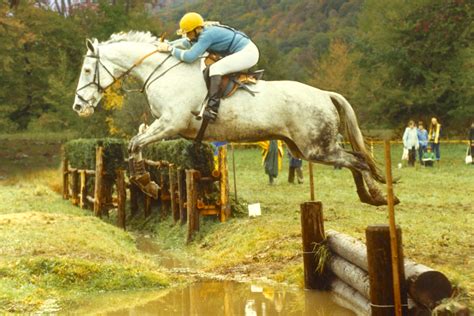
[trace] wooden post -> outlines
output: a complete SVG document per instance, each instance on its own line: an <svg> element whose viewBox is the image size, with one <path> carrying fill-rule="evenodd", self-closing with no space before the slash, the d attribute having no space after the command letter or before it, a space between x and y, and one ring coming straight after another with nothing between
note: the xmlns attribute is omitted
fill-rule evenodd
<svg viewBox="0 0 474 316"><path fill-rule="evenodd" d="M179 220L180 215L178 205L176 199L177 196L176 191L177 187L176 180L176 169L175 169L173 164L169 164L169 181L170 201L173 219L174 223L176 224Z"/></svg>
<svg viewBox="0 0 474 316"><path fill-rule="evenodd" d="M197 185L196 180L199 176L199 172L195 170L186 170L186 185L187 199L186 203L187 209L187 218L188 226L187 239L187 243L192 241L194 231L199 230L199 214L196 206L197 202Z"/></svg>
<svg viewBox="0 0 474 316"><path fill-rule="evenodd" d="M386 225L369 226L366 230L366 236L370 290L370 299L372 306L372 316L396 315L396 309L394 297L394 286L391 261L392 256L391 249L390 228ZM398 247L397 264L399 272L399 276L398 283L400 287L400 291L398 295L401 304L400 315L407 315L407 295L403 264L403 255L401 246ZM397 228L397 233L398 245L401 245L401 230Z"/></svg>
<svg viewBox="0 0 474 316"><path fill-rule="evenodd" d="M231 144L232 154L233 175L234 185L234 190L235 202L238 203L237 189L236 182L236 172L235 159L235 155L234 146L235 145Z"/></svg>
<svg viewBox="0 0 474 316"><path fill-rule="evenodd" d="M324 241L325 237L324 229L323 208L321 202L317 201L318 202L307 202L300 205L301 209L301 222L302 230L303 250L304 272L304 283L306 289L327 289L329 284L327 275L318 275L316 272L316 264L317 258L315 258L315 245L316 245Z"/></svg>
<svg viewBox="0 0 474 316"><path fill-rule="evenodd" d="M400 279L404 283L405 278L399 278L400 270L403 270L403 259L402 261L402 265L399 265L398 254L400 249L398 243L397 238L394 207L394 199L392 175L390 141L385 139L385 162L386 172L387 194L387 201L389 216L390 240L390 244L392 257L391 258L392 270L393 288L395 308L395 316L402 316L402 310L400 293Z"/></svg>
<svg viewBox="0 0 474 316"><path fill-rule="evenodd" d="M63 199L69 199L69 169L68 165L69 165L67 157L64 155L62 166L63 184Z"/></svg>
<svg viewBox="0 0 474 316"><path fill-rule="evenodd" d="M230 210L229 191L229 180L228 176L227 153L227 146L220 146L218 153L218 161L220 176L220 182L219 180L220 188L220 206L221 210L220 215L220 221L225 222L230 216L231 208Z"/></svg>
<svg viewBox="0 0 474 316"><path fill-rule="evenodd" d="M314 184L313 171L313 166L312 162L309 162L309 174L310 192L310 200L313 201L315 200Z"/></svg>
<svg viewBox="0 0 474 316"><path fill-rule="evenodd" d="M86 208L87 194L87 175L86 170L80 170L80 196L79 205L81 209L85 209Z"/></svg>
<svg viewBox="0 0 474 316"><path fill-rule="evenodd" d="M183 225L186 223L187 219L187 208L184 206L186 198L186 182L185 184L186 177L185 172L180 166L177 170L177 174L178 194L178 202L179 212L180 224Z"/></svg>
<svg viewBox="0 0 474 316"><path fill-rule="evenodd" d="M151 206L152 198L147 195L144 195L144 217L147 218L151 213Z"/></svg>
<svg viewBox="0 0 474 316"><path fill-rule="evenodd" d="M71 189L72 204L77 206L79 203L79 173L77 169L76 169L71 172L72 177L71 182L72 180Z"/></svg>
<svg viewBox="0 0 474 316"><path fill-rule="evenodd" d="M131 183L130 184L129 188L130 192L130 213L131 217L133 217L137 215L139 211L138 199L139 195L139 190L135 184Z"/></svg>
<svg viewBox="0 0 474 316"><path fill-rule="evenodd" d="M125 212L126 198L125 175L124 170L120 169L119 168L116 172L116 180L117 198L118 196L117 202L118 206L117 207L117 226L123 228L125 231L126 227L126 214Z"/></svg>
<svg viewBox="0 0 474 316"><path fill-rule="evenodd" d="M101 217L102 215L103 183L103 175L104 171L103 164L103 146L98 146L96 150L96 164L95 177L94 200L94 215Z"/></svg>

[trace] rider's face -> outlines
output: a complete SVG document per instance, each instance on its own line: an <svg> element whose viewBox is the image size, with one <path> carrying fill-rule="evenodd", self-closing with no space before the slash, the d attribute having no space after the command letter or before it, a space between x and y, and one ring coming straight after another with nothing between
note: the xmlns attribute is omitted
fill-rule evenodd
<svg viewBox="0 0 474 316"><path fill-rule="evenodd" d="M196 41L200 33L201 29L201 28L197 27L199 28L194 29L194 30L187 33L186 32L186 37L191 41Z"/></svg>

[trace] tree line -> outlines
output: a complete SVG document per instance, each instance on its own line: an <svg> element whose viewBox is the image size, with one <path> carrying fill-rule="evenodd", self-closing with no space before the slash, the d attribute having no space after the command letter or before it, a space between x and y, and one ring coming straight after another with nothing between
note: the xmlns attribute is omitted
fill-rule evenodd
<svg viewBox="0 0 474 316"><path fill-rule="evenodd" d="M466 0L394 0L388 1L366 0L313 0L199 1L188 1L172 4L167 1L157 10L152 10L145 0L129 0L99 1L89 6L73 6L69 0L53 1L0 1L0 132L77 130L86 136L103 136L109 134L131 135L138 122L151 119L143 96L124 96L117 90L108 92L101 110L90 119L79 119L71 109L80 68L85 50L85 39L92 36L104 41L114 32L133 30L151 31L157 35L167 32L169 39L174 39L178 22L183 13L193 10L201 13L207 20L216 20L240 29L250 35L260 48L261 56L258 67L266 68L266 80L296 80L324 89L336 91L346 96L354 107L364 128L395 128L403 126L409 119L428 119L434 115L452 132L461 131L468 126L474 117L473 92L473 4Z"/></svg>

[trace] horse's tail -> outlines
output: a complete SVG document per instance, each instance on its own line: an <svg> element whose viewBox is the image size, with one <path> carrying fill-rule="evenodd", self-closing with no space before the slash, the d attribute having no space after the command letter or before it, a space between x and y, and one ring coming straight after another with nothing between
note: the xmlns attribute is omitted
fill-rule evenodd
<svg viewBox="0 0 474 316"><path fill-rule="evenodd" d="M328 92L331 99L336 105L339 105L338 109L342 109L343 114L347 132L352 148L354 151L361 154L368 165L371 173L375 180L382 183L385 183L385 179L376 164L376 163L371 154L366 148L364 139L361 131L359 127L355 113L352 107L348 101L341 95L337 93L333 92Z"/></svg>

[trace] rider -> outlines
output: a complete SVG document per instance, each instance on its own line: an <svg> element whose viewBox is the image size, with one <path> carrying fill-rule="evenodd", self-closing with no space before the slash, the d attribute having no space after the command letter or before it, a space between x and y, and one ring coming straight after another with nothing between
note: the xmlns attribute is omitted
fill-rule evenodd
<svg viewBox="0 0 474 316"><path fill-rule="evenodd" d="M248 69L256 64L259 58L259 52L257 46L244 33L227 26L217 23L205 22L200 14L193 12L189 12L182 17L179 24L180 28L177 33L183 36L184 40L177 40L159 47L161 51L169 52L178 59L187 63L191 63L197 60L204 52L215 53L224 57L210 66L209 73L210 78L209 97L203 116L211 121L215 121L220 103L219 87L223 75Z"/></svg>

